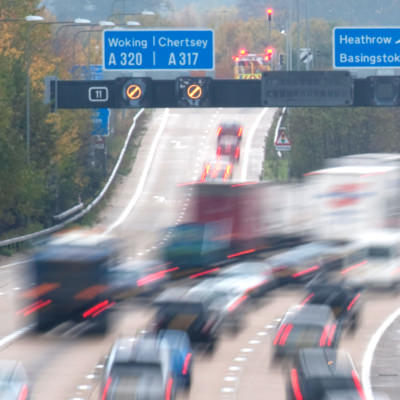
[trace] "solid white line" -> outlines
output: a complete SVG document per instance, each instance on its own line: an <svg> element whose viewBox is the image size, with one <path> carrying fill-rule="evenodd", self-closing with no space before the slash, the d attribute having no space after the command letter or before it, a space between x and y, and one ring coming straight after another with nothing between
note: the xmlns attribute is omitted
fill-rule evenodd
<svg viewBox="0 0 400 400"><path fill-rule="evenodd" d="M136 191L127 206L116 221L105 230L104 235L107 234L124 222L136 204L139 198L142 193L145 184L157 149L158 143L161 137L166 125L168 118L169 113L169 109L167 107L164 111L160 125L155 137L152 143L150 151L146 161L144 169L139 182L137 186Z"/></svg>
<svg viewBox="0 0 400 400"><path fill-rule="evenodd" d="M372 363L375 350L380 340L385 332L390 326L400 315L400 308L388 316L384 322L380 326L374 334L369 342L363 358L362 365L362 380L366 397L367 400L373 400L374 398L372 391L371 384L371 379L370 381Z"/></svg>
<svg viewBox="0 0 400 400"><path fill-rule="evenodd" d="M16 331L0 339L0 349L5 346L16 340L20 337L22 336L29 331L34 327L34 324L31 324Z"/></svg>
<svg viewBox="0 0 400 400"><path fill-rule="evenodd" d="M244 153L244 161L242 165L241 175L241 179L242 181L246 181L247 180L248 170L248 166L249 160L250 150L254 135L262 119L267 111L267 108L264 108L259 114L255 120L251 128L249 135L247 139L246 145Z"/></svg>

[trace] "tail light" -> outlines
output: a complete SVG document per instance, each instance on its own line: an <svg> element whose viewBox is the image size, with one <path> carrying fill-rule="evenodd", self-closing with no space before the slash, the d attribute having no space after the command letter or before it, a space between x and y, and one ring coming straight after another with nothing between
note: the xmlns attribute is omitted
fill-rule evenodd
<svg viewBox="0 0 400 400"><path fill-rule="evenodd" d="M289 335L293 327L293 325L291 324L282 324L274 340L273 344L275 345L279 344L279 346L284 346Z"/></svg>
<svg viewBox="0 0 400 400"><path fill-rule="evenodd" d="M87 319L90 315L93 318L97 316L101 313L110 308L116 303L114 302L109 303L109 300L104 300L89 309L82 314L83 318Z"/></svg>
<svg viewBox="0 0 400 400"><path fill-rule="evenodd" d="M165 400L171 400L172 389L173 385L173 379L171 378L169 378L166 388L165 396Z"/></svg>
<svg viewBox="0 0 400 400"><path fill-rule="evenodd" d="M359 394L362 400L366 400L366 397L360 381L357 373L355 372L357 371L352 370L352 375L353 381L356 387L357 391Z"/></svg>
<svg viewBox="0 0 400 400"><path fill-rule="evenodd" d="M240 137L242 136L243 129L244 128L240 127L237 133L237 136Z"/></svg>
<svg viewBox="0 0 400 400"><path fill-rule="evenodd" d="M222 129L222 127L218 127L217 132L217 137L219 137L221 133Z"/></svg>
<svg viewBox="0 0 400 400"><path fill-rule="evenodd" d="M188 373L189 365L190 361L192 357L192 353L188 353L185 358L182 370L182 375L186 375Z"/></svg>
<svg viewBox="0 0 400 400"><path fill-rule="evenodd" d="M320 348L321 347L325 346L328 336L329 330L329 325L325 325L323 331L321 335L319 346L320 344Z"/></svg>
<svg viewBox="0 0 400 400"><path fill-rule="evenodd" d="M235 156L234 154L235 159L238 159L240 154L240 148L238 145L235 150Z"/></svg>
<svg viewBox="0 0 400 400"><path fill-rule="evenodd" d="M222 179L227 180L229 178L231 171L231 169L232 167L230 163L226 168L224 175L224 178Z"/></svg>
<svg viewBox="0 0 400 400"><path fill-rule="evenodd" d="M303 306L310 301L313 296L314 298L314 295L316 294L312 293L306 297L302 302L300 305Z"/></svg>
<svg viewBox="0 0 400 400"><path fill-rule="evenodd" d="M282 346L284 346L289 335L293 327L293 325L292 324L288 324L286 328L284 332L283 332L279 341L279 345Z"/></svg>
<svg viewBox="0 0 400 400"><path fill-rule="evenodd" d="M359 298L361 294L362 293L358 293L352 300L347 307L347 311L350 311L351 309L354 305L354 304Z"/></svg>
<svg viewBox="0 0 400 400"><path fill-rule="evenodd" d="M217 149L217 156L220 156L221 154L221 146L218 146Z"/></svg>
<svg viewBox="0 0 400 400"><path fill-rule="evenodd" d="M109 388L112 382L112 378L110 377L109 377L106 382L102 395L101 400L106 400L108 391L109 391Z"/></svg>
<svg viewBox="0 0 400 400"><path fill-rule="evenodd" d="M297 370L294 367L291 371L291 379L292 387L295 399L296 400L303 400L303 398L300 387L299 383Z"/></svg>
<svg viewBox="0 0 400 400"><path fill-rule="evenodd" d="M26 384L24 384L19 394L18 399L19 400L26 400L28 395L28 388Z"/></svg>

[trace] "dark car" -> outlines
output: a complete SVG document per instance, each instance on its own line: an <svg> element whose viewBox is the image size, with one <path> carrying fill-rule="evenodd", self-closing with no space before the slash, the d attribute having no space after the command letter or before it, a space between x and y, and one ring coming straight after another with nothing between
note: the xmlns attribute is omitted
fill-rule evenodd
<svg viewBox="0 0 400 400"><path fill-rule="evenodd" d="M287 400L365 400L365 395L360 380L349 355L345 352L327 348L306 349L300 350L292 368L290 369L287 384Z"/></svg>
<svg viewBox="0 0 400 400"><path fill-rule="evenodd" d="M115 267L115 268L110 269L110 297L115 301L122 301L130 298L147 297L163 290L165 284L168 279L169 268L167 264L154 260L150 260L146 261L128 261Z"/></svg>
<svg viewBox="0 0 400 400"><path fill-rule="evenodd" d="M222 157L226 157L232 162L238 162L240 158L240 141L238 137L232 136L225 136L218 141L217 149L216 154L218 159Z"/></svg>
<svg viewBox="0 0 400 400"><path fill-rule="evenodd" d="M213 351L218 338L219 331L223 320L223 313L211 307L213 299L208 292L200 291L192 291L186 288L181 287L168 289L153 301L154 306L158 308L154 322L155 332L165 329L183 330L187 333L192 343L204 344L208 351Z"/></svg>
<svg viewBox="0 0 400 400"><path fill-rule="evenodd" d="M347 328L354 332L358 325L362 308L361 289L346 285L346 281L337 281L330 282L322 279L326 276L323 275L310 282L307 286L308 291L304 299L301 304L324 304L329 306L332 310L336 318L343 328Z"/></svg>
<svg viewBox="0 0 400 400"><path fill-rule="evenodd" d="M182 387L187 390L190 389L192 372L193 356L193 352L189 338L186 332L178 330L161 330L158 335L158 339L161 345L163 345L168 349L170 356L171 369L174 379L179 387Z"/></svg>
<svg viewBox="0 0 400 400"><path fill-rule="evenodd" d="M217 130L217 138L218 142L221 138L228 136L235 137L241 140L243 131L243 128L241 124L237 122L224 122L219 125L219 126Z"/></svg>
<svg viewBox="0 0 400 400"><path fill-rule="evenodd" d="M329 306L323 305L306 305L302 306L294 306L287 312L279 325L275 336L273 340L273 346L274 360L295 356L300 349L310 347L329 347L333 348L337 346L340 338L340 329Z"/></svg>
<svg viewBox="0 0 400 400"><path fill-rule="evenodd" d="M104 369L101 386L101 400L115 400L131 398L145 398L151 400L175 399L176 385L171 369L168 350L160 345L156 337L151 335L139 337L123 337L116 340L107 358Z"/></svg>
<svg viewBox="0 0 400 400"><path fill-rule="evenodd" d="M266 260L271 267L273 273L278 284L283 285L291 283L302 283L307 282L316 276L320 272L323 267L323 257L325 256L326 252L332 245L331 243L317 242L301 245L268 258Z"/></svg>

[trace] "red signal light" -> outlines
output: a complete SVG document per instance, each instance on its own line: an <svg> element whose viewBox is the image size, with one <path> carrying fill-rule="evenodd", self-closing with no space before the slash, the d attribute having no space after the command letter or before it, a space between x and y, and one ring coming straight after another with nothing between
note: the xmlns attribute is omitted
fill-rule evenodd
<svg viewBox="0 0 400 400"><path fill-rule="evenodd" d="M268 17L268 21L271 21L272 20L273 10L272 8L268 8L266 11Z"/></svg>
<svg viewBox="0 0 400 400"><path fill-rule="evenodd" d="M245 48L241 48L243 49L240 49L239 54L243 56L243 55L247 55L248 53L248 52Z"/></svg>

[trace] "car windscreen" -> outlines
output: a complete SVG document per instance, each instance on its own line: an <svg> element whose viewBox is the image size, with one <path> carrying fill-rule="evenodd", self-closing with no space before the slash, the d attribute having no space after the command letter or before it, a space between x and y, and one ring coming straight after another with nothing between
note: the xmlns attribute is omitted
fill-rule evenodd
<svg viewBox="0 0 400 400"><path fill-rule="evenodd" d="M322 392L320 393L322 394L328 391L341 389L342 390L355 389L355 384L351 376L347 377L340 376L336 377L334 376L324 377L320 377L311 379L312 384L316 385L321 388Z"/></svg>
<svg viewBox="0 0 400 400"><path fill-rule="evenodd" d="M390 247L382 246L370 246L368 250L368 257L375 258L389 258L391 255L391 249Z"/></svg>
<svg viewBox="0 0 400 400"><path fill-rule="evenodd" d="M312 347L319 343L321 336L323 328L318 325L301 325L295 324L290 332L289 337L288 335L287 342L290 344L297 345L302 347L306 346L310 346Z"/></svg>

